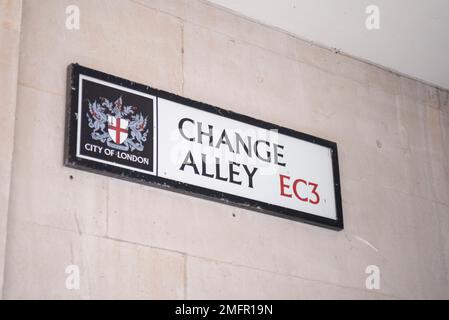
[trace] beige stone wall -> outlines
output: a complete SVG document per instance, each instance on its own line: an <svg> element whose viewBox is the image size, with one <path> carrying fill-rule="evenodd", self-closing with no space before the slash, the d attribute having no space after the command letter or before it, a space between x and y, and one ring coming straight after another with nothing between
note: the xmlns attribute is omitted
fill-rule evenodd
<svg viewBox="0 0 449 320"><path fill-rule="evenodd" d="M2 296L1 289L3 286L3 279L5 260L5 255L7 231L7 223L12 163L14 144L14 130L16 106L19 54L19 47L21 20L21 0L1 0L0 3L0 106L0 116L1 130L0 139L0 299Z"/></svg>
<svg viewBox="0 0 449 320"><path fill-rule="evenodd" d="M0 142L5 144L0 161L0 213L1 239L6 238L6 250L0 248L0 261L4 268L3 298L360 298L386 299L405 298L449 298L449 105L447 92L313 45L196 0L23 0L21 26L20 16L4 17L4 7L20 11L15 5L21 2L0 0L1 6L1 93L6 89L7 104L1 104L1 121L8 124L7 136L0 135ZM337 232L150 187L63 167L66 67L74 61L89 67L337 142L339 150L345 230ZM365 267L373 264L380 267L381 289L368 291L365 286ZM65 8L70 4L77 4L81 11L81 30L67 30ZM79 265L81 273L81 290L67 290L65 267L72 264ZM17 44L20 26L20 52L4 50L4 37Z"/></svg>

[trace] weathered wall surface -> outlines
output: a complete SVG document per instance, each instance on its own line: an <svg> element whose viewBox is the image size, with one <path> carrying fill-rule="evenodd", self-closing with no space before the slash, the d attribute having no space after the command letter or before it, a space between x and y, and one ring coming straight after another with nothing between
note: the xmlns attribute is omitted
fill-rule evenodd
<svg viewBox="0 0 449 320"><path fill-rule="evenodd" d="M3 298L366 298L383 299L406 298L449 298L449 105L447 92L318 47L198 1L108 0L23 0L20 49L16 58L3 49L3 36L17 39L19 26L8 28L2 15L1 90L8 88L9 104L2 104L1 120L16 129L0 139L10 145L8 153L0 159L2 179L11 175L10 183L1 182L1 234L6 238L5 263ZM337 142L339 150L345 230L337 232L145 186L63 167L66 67L73 61L89 67ZM81 268L80 290L67 290L65 268L73 263ZM65 8L71 4L79 5L81 15L80 30L67 30ZM367 290L365 268L369 265L380 266L381 284L380 290ZM9 62L19 60L17 82ZM12 88L17 83L17 102ZM3 218L8 216L6 233ZM11 170L12 143L14 150Z"/></svg>
<svg viewBox="0 0 449 320"><path fill-rule="evenodd" d="M5 1L0 1L0 95L1 99L0 106L0 122L2 126L0 137L0 288L3 288L3 279L5 260L5 255L7 231L7 221L9 200L12 163L14 143L14 131L17 89L17 84L19 56L19 48L21 17L21 0L13 1L15 0Z"/></svg>

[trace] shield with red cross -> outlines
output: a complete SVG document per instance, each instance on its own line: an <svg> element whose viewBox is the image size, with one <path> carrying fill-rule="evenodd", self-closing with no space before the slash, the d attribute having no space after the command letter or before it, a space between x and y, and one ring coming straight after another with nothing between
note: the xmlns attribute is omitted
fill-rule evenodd
<svg viewBox="0 0 449 320"><path fill-rule="evenodd" d="M128 135L128 120L114 117L110 115L108 115L108 132L110 136L114 143L119 144L121 144L127 139Z"/></svg>

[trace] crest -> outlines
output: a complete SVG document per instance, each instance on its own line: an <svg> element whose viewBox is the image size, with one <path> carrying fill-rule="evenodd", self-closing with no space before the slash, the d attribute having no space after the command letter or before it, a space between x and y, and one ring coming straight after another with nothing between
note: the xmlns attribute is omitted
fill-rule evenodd
<svg viewBox="0 0 449 320"><path fill-rule="evenodd" d="M92 130L91 135L92 139L106 143L109 147L124 151L143 151L149 130L147 129L148 117L143 117L142 113L137 113L134 106L124 105L121 95L119 98L114 101L104 97L99 97L98 100L88 101L89 110L86 114L89 126Z"/></svg>
<svg viewBox="0 0 449 320"><path fill-rule="evenodd" d="M118 144L122 144L127 139L128 135L128 120L114 117L115 116L108 115L108 132L110 137L113 141L114 143Z"/></svg>

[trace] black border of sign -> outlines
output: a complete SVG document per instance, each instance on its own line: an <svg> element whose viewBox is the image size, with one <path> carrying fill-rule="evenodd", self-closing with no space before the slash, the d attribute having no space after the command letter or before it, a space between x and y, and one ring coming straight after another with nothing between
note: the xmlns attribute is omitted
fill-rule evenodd
<svg viewBox="0 0 449 320"><path fill-rule="evenodd" d="M260 120L176 95L168 92L156 89L118 77L88 68L75 63L68 66L68 77L66 102L67 106L65 150L64 164L69 167L78 168L97 173L150 185L228 204L243 208L324 227L336 230L343 230L343 216L338 158L337 144L333 142ZM176 102L181 104L252 125L266 129L277 129L279 133L326 147L330 148L332 155L333 177L337 219L331 219L300 211L213 190L164 178L154 175L150 175L89 160L76 157L79 75L81 74L89 76L108 82Z"/></svg>

